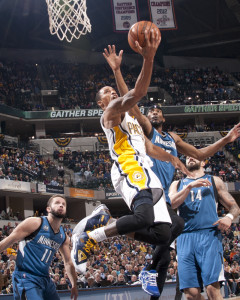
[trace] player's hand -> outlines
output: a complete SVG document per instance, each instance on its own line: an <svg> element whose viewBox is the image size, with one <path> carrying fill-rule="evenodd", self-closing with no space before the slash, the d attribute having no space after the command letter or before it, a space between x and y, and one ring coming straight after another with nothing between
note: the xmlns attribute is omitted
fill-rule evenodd
<svg viewBox="0 0 240 300"><path fill-rule="evenodd" d="M117 56L116 52L115 45L108 45L108 50L106 47L104 50L103 55L108 63L112 70L115 71L119 69L122 61L123 50L120 50L119 54Z"/></svg>
<svg viewBox="0 0 240 300"><path fill-rule="evenodd" d="M71 299L77 300L78 295L78 291L77 286L75 286L71 288Z"/></svg>
<svg viewBox="0 0 240 300"><path fill-rule="evenodd" d="M146 59L153 59L155 55L161 40L161 37L159 31L156 29L150 29L150 35L146 29L145 34L145 39L146 45L143 47L142 48L136 40L135 43L139 53Z"/></svg>
<svg viewBox="0 0 240 300"><path fill-rule="evenodd" d="M227 231L230 227L232 223L232 220L228 217L226 216L224 217L213 224L214 225L218 225L218 229L222 231L223 233L223 231Z"/></svg>
<svg viewBox="0 0 240 300"><path fill-rule="evenodd" d="M189 171L184 164L180 161L178 157L172 156L171 161L171 162L174 167L174 168L179 170L186 175L189 176L191 175L191 171L190 173Z"/></svg>
<svg viewBox="0 0 240 300"><path fill-rule="evenodd" d="M228 143L230 143L234 141L238 138L240 137L240 123L239 123L235 125L228 133L225 138L227 139Z"/></svg>
<svg viewBox="0 0 240 300"><path fill-rule="evenodd" d="M210 181L207 179L199 179L190 183L189 184L188 186L191 188L202 187L210 186L212 185Z"/></svg>

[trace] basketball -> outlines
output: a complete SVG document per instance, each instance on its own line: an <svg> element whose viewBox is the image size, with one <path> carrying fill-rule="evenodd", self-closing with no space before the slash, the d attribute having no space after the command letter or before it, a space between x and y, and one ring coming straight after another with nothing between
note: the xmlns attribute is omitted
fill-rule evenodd
<svg viewBox="0 0 240 300"><path fill-rule="evenodd" d="M128 36L128 42L130 47L136 52L138 52L138 50L136 46L135 45L135 41L139 41L138 42L141 47L144 47L145 45L145 37L144 33L146 29L147 30L149 35L150 35L150 30L154 28L158 30L160 35L160 40L161 38L161 34L159 28L153 23L149 21L141 21L132 25L129 31Z"/></svg>

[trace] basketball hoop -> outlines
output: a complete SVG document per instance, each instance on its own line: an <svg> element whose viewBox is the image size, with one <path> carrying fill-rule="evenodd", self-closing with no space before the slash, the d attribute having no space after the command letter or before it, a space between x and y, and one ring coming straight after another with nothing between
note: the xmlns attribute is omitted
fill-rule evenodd
<svg viewBox="0 0 240 300"><path fill-rule="evenodd" d="M69 42L71 42L73 38L79 39L81 35L85 35L87 32L91 32L91 24L86 12L87 9L86 4L86 0L46 0L48 8L49 20L49 30L52 35L56 34L61 41L65 39Z"/></svg>

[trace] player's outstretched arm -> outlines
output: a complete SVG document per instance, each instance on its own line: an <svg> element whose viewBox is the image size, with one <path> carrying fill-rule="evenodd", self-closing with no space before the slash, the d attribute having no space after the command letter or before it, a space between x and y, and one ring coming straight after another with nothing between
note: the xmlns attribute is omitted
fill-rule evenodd
<svg viewBox="0 0 240 300"><path fill-rule="evenodd" d="M113 72L120 96L124 96L129 90L125 82L121 72L121 68L120 68L122 60L123 50L120 51L118 55L117 56L115 45L108 45L108 49L106 48L105 47L103 55L111 68ZM130 114L136 117L139 123L143 129L147 137L151 134L152 126L148 118L143 115L142 115L136 103L129 111Z"/></svg>
<svg viewBox="0 0 240 300"><path fill-rule="evenodd" d="M65 241L59 249L62 256L67 274L72 286L71 291L71 299L72 299L76 300L78 296L77 281L77 279L75 269L71 259L70 250L70 243L69 238L67 235Z"/></svg>
<svg viewBox="0 0 240 300"><path fill-rule="evenodd" d="M120 50L119 54L117 56L115 45L108 45L108 50L106 47L104 50L103 55L111 68L113 72L117 86L120 96L124 96L129 90L126 84L122 75L120 67L121 65L122 60L123 50Z"/></svg>
<svg viewBox="0 0 240 300"><path fill-rule="evenodd" d="M41 218L33 217L32 217L25 220L18 225L9 236L4 239L0 242L0 253L9 247L18 242L22 240L33 232L38 229L41 224Z"/></svg>
<svg viewBox="0 0 240 300"><path fill-rule="evenodd" d="M192 188L197 187L207 186L211 186L211 182L207 179L199 179L190 183L180 191L178 193L177 186L179 181L174 181L171 185L169 191L169 197L171 201L171 205L173 209L174 209L180 206L185 200L190 192Z"/></svg>
<svg viewBox="0 0 240 300"><path fill-rule="evenodd" d="M217 151L227 144L232 142L236 140L236 139L240 137L240 123L236 124L227 135L213 144L203 148L199 149L197 149L193 146L183 141L177 134L173 133L171 133L175 141L177 148L178 151L184 155L193 157L201 161L205 159L210 156L214 155Z"/></svg>
<svg viewBox="0 0 240 300"><path fill-rule="evenodd" d="M153 158L159 160L171 162L175 169L178 169L183 173L187 175L189 175L191 174L187 169L185 165L176 157L170 154L161 148L153 144L149 139L145 138L146 153Z"/></svg>
<svg viewBox="0 0 240 300"><path fill-rule="evenodd" d="M160 36L158 30L152 30L149 37L146 31L145 33L146 45L142 49L136 41L136 44L139 49L139 53L141 53L143 57L143 64L142 69L140 73L136 82L135 87L122 97L116 99L110 102L104 113L104 126L107 128L112 128L120 123L120 116L124 113L128 111L142 98L146 95L151 79L154 57L160 42Z"/></svg>
<svg viewBox="0 0 240 300"><path fill-rule="evenodd" d="M212 225L218 225L219 230L221 230L225 231L231 226L232 222L232 220L239 216L240 212L239 206L238 205L235 200L227 190L226 186L222 180L218 177L214 176L214 180L216 185L217 193L218 191L219 200L222 205L229 210L229 213L224 217L220 219Z"/></svg>

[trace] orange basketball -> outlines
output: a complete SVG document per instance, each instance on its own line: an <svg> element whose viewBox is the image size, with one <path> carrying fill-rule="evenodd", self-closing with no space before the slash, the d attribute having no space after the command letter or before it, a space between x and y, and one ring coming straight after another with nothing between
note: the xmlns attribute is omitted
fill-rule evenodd
<svg viewBox="0 0 240 300"><path fill-rule="evenodd" d="M135 45L135 41L139 41L138 42L141 47L144 47L145 45L145 37L144 33L146 29L147 30L149 35L150 35L150 30L154 28L158 30L161 38L161 34L159 28L153 23L149 21L141 21L132 25L129 31L128 36L128 42L131 48L136 52L138 52L137 48Z"/></svg>

